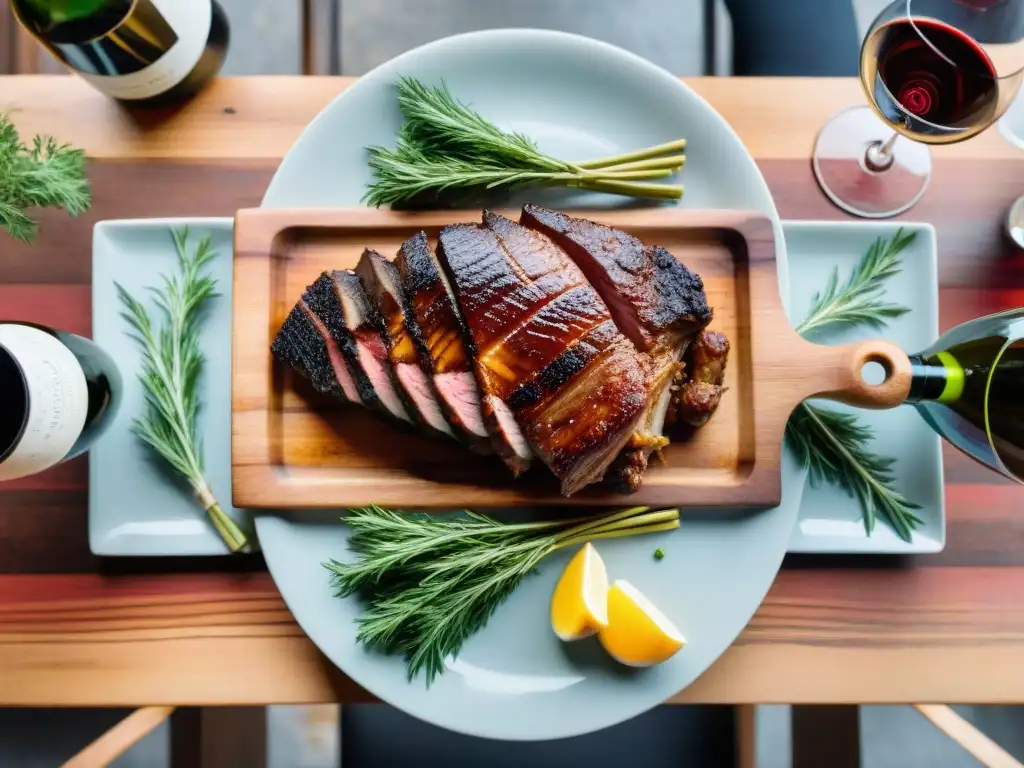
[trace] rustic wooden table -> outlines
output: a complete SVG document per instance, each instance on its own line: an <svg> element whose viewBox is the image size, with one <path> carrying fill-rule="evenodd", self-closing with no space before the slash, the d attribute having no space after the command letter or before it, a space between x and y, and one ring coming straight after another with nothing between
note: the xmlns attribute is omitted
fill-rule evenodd
<svg viewBox="0 0 1024 768"><path fill-rule="evenodd" d="M87 543L87 466L82 459L0 488L0 705L262 704L350 701L370 698L322 657L293 621L259 558L116 560L93 557ZM947 449L945 460L949 544L941 555L916 558L789 557L759 612L732 649L676 701L683 702L1012 702L1024 699L1024 492ZM98 219L179 215L230 216L238 208L258 205L275 167L306 124L351 80L321 78L224 79L178 113L134 120L74 78L25 76L0 78L0 111L9 111L24 133L46 132L85 148L90 156L95 203L87 216L71 221L59 214L43 213L42 237L31 249L0 238L0 317L38 321L86 335L90 334L91 229ZM992 129L967 143L936 149L933 185L906 218L932 222L938 231L943 329L976 315L1024 304L1024 255L1001 239L1000 221L1011 201L1024 193L1024 153L1005 144ZM836 109L864 101L854 80L724 79L689 80L733 125L758 160L784 219L844 219L820 192L812 177L808 154L816 130Z"/></svg>

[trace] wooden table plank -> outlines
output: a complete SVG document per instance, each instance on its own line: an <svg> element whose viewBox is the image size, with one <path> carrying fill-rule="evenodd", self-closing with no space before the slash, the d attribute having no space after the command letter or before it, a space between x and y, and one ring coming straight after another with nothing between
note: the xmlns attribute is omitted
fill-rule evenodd
<svg viewBox="0 0 1024 768"><path fill-rule="evenodd" d="M14 121L23 130L49 133L86 149L91 156L109 158L171 158L178 159L281 158L306 126L331 99L356 82L356 78L270 76L222 78L183 109L132 114L95 92L78 78L26 77L0 79L0 110L15 110ZM850 78L779 78L695 77L684 81L716 108L739 135L753 155L760 159L807 159L815 134L828 117L841 109L867 103L858 81ZM1007 144L993 128L966 142L935 148L937 158L1019 158L1020 150Z"/></svg>
<svg viewBox="0 0 1024 768"><path fill-rule="evenodd" d="M93 558L86 537L86 462L81 460L0 488L0 643L0 705L261 704L363 700L368 696L321 657L294 622L257 557L131 560ZM1024 696L1024 607L1017 598L1024 590L1024 517L1020 490L950 449L944 452L949 534L946 552L918 559L790 556L761 609L732 649L677 700L688 702L1009 702ZM236 208L258 204L274 168L308 121L351 80L318 78L223 79L183 110L135 119L73 78L0 78L0 111L15 108L14 119L25 132L44 131L88 149L96 201L91 212L73 222L57 212L42 212L43 234L32 248L0 240L0 316L35 319L87 334L90 328L89 289L92 224L99 219L157 215L231 215ZM1012 250L1000 235L1000 218L1009 202L1024 191L1024 154L989 131L967 143L937 148L934 184L905 218L935 223L939 242L942 328L976 315L1024 303L1024 254ZM689 81L724 114L756 156L784 218L849 218L826 201L813 182L807 156L815 131L834 110L863 100L854 80L722 79Z"/></svg>
<svg viewBox="0 0 1024 768"><path fill-rule="evenodd" d="M366 700L370 697L323 658L291 618L267 573L138 576L132 580L94 576L0 576L0 705L84 705L123 706L138 704L226 705ZM1018 701L1024 686L1024 613L1019 609L1019 568L907 568L901 572L881 567L855 571L783 570L753 622L717 664L672 701L683 703L813 703L908 702L1002 703Z"/></svg>

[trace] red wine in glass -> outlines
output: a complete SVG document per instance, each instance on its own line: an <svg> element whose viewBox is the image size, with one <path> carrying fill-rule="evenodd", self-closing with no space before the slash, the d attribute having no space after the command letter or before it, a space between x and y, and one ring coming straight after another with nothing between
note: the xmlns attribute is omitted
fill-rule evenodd
<svg viewBox="0 0 1024 768"><path fill-rule="evenodd" d="M939 144L961 141L985 129L994 120L999 100L998 76L989 57L979 45L962 31L940 21L928 19L899 19L878 27L865 42L862 53L862 80L879 114L897 130L910 138L924 143Z"/></svg>
<svg viewBox="0 0 1024 768"><path fill-rule="evenodd" d="M860 51L860 79L870 106L850 107L834 115L818 132L811 157L814 174L823 192L841 209L861 217L878 218L896 215L912 207L924 194L932 174L931 144L951 144L971 138L994 123L1013 100L1024 79L1024 0L892 0L872 22Z"/></svg>

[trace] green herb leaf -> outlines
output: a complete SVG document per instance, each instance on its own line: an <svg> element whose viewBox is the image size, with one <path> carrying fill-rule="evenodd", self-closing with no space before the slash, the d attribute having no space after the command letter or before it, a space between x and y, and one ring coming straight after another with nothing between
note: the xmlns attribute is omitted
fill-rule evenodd
<svg viewBox="0 0 1024 768"><path fill-rule="evenodd" d="M505 524L470 511L451 518L419 513L410 515L374 506L352 511L343 519L350 529L349 546L356 559L350 562L330 561L323 564L329 571L336 596L363 595L369 608L358 621L357 642L387 654L403 654L410 679L424 672L428 686L444 670L447 658L456 657L465 641L485 626L489 618L544 557L558 549L572 547L590 540L670 530L679 526L679 510L652 511L642 506L596 517L520 524Z"/></svg>
<svg viewBox="0 0 1024 768"><path fill-rule="evenodd" d="M477 192L500 188L507 189L528 184L564 186L618 194L659 199L678 199L684 193L681 185L646 183L668 177L682 168L686 157L669 153L681 151L686 143L681 140L613 157L578 163L566 162L542 152L533 140L523 134L504 131L452 95L445 85L428 86L405 76L397 82L398 101L405 120L393 149L380 146L367 147L373 179L362 200L376 206L410 201L428 193L435 195L460 188Z"/></svg>
<svg viewBox="0 0 1024 768"><path fill-rule="evenodd" d="M859 500L864 514L865 529L869 535L873 532L878 514L882 515L902 539L910 542L913 530L923 522L913 511L920 508L893 488L894 477L891 469L894 459L876 455L871 450L872 432L853 415L834 411L803 403L794 412L787 424L786 434L799 460L809 468L811 484L816 486L825 480L848 491Z"/></svg>
<svg viewBox="0 0 1024 768"><path fill-rule="evenodd" d="M203 268L215 255L209 236L203 238L193 252L188 249L189 232L187 228L171 232L178 259L178 274L164 277L162 289L153 289L154 302L161 312L162 328L157 330L147 308L119 284L115 284L124 309L122 313L142 351L142 369L140 373L146 404L146 413L132 422L134 433L187 481L231 551L237 551L246 545L246 536L217 503L203 475L202 445L197 432L197 417L201 406L198 385L204 361L199 341L199 324L202 306L216 293L216 282L203 272Z"/></svg>
<svg viewBox="0 0 1024 768"><path fill-rule="evenodd" d="M62 207L70 216L76 216L88 208L90 201L89 186L85 176L85 155L83 151L58 143L51 137L41 136L35 137L31 148L24 145L9 117L0 113L0 225L14 238L31 243L37 233L38 226L26 213L27 209L39 207Z"/></svg>
<svg viewBox="0 0 1024 768"><path fill-rule="evenodd" d="M890 240L877 239L845 282L840 286L838 268L833 271L824 291L815 295L809 314L797 327L798 332L806 337L826 327L863 325L880 330L887 326L887 321L908 312L908 308L886 302L883 297L884 282L901 271L898 256L915 238L916 232L904 234L901 228Z"/></svg>
<svg viewBox="0 0 1024 768"><path fill-rule="evenodd" d="M920 508L893 488L894 476L891 469L895 459L876 455L870 449L874 433L855 416L801 403L794 411L787 424L786 436L802 465L808 467L812 486L825 481L843 489L859 500L868 536L873 532L878 515L882 516L903 540L911 541L913 530L923 522L913 511ZM839 288L838 270L834 271L825 290L816 296L809 315L796 329L804 336L827 327L865 325L878 329L886 328L888 319L905 314L910 309L883 301L884 282L900 271L898 255L913 240L915 233L903 234L902 229L888 241L877 239L844 284Z"/></svg>

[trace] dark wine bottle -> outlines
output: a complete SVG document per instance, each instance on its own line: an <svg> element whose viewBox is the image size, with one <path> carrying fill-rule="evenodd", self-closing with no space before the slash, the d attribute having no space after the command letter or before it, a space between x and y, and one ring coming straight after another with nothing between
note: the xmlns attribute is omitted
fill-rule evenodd
<svg viewBox="0 0 1024 768"><path fill-rule="evenodd" d="M83 453L109 426L119 406L122 390L121 378L113 359L92 341L73 334L30 323L0 321L0 481L33 474Z"/></svg>
<svg viewBox="0 0 1024 768"><path fill-rule="evenodd" d="M907 403L913 403L928 423L953 445L992 469L1024 482L1024 309L1015 309L967 322L947 331L931 348L911 357L912 381Z"/></svg>
<svg viewBox="0 0 1024 768"><path fill-rule="evenodd" d="M106 95L133 106L150 107L171 105L188 99L213 79L222 67L229 43L229 30L226 16L216 0L10 0L15 16L55 57Z"/></svg>

